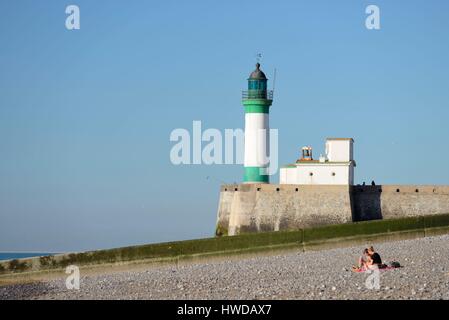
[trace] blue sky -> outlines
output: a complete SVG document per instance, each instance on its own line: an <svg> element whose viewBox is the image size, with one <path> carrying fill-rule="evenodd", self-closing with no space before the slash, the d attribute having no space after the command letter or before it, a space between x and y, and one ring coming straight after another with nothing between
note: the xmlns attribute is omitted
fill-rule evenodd
<svg viewBox="0 0 449 320"><path fill-rule="evenodd" d="M356 182L375 180L379 184L449 184L449 178L449 105L449 3L445 0L379 1L121 1L45 1L1 0L0 5L0 251L42 250L57 251L81 250L211 236L214 231L220 181L240 182L243 171L240 165L205 165L173 166L170 161L170 132L177 127L191 130L193 120L201 120L204 128L242 128L244 117L240 99L249 73L254 69L255 53L263 52L262 67L270 79L277 68L276 94L270 117L271 127L279 129L279 160L281 164L295 161L302 145L312 145L318 154L322 152L325 138L329 136L355 138ZM69 31L65 28L65 7L71 4L79 5L81 12L81 30ZM365 8L370 4L379 5L381 12L381 30L371 31L365 28Z"/></svg>

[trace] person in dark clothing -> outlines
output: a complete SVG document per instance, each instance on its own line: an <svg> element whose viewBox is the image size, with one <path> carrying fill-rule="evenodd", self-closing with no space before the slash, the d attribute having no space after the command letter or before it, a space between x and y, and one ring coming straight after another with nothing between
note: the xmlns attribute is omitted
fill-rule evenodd
<svg viewBox="0 0 449 320"><path fill-rule="evenodd" d="M369 259L368 260L368 267L372 266L376 266L380 268L383 266L382 261L380 256L374 249L372 245L368 250Z"/></svg>

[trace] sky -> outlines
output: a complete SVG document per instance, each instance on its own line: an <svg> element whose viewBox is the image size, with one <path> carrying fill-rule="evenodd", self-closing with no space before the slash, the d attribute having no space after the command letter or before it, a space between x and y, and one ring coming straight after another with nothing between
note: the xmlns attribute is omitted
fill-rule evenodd
<svg viewBox="0 0 449 320"><path fill-rule="evenodd" d="M325 137L351 137L355 139L356 183L375 180L377 184L449 184L449 40L449 2L445 0L297 1L174 1L0 0L0 251L77 251L214 236L220 183L242 182L243 165L173 165L170 160L170 133L179 127L192 131L192 121L201 121L203 129L243 128L245 119L240 94L260 52L262 67L273 85L273 73L276 68L275 98L270 113L270 126L279 130L279 164L295 162L303 145L313 145L316 154L324 152ZM381 30L367 30L365 8L372 3L380 8ZM80 8L80 30L67 30L65 8L73 3ZM270 181L279 181L276 174Z"/></svg>

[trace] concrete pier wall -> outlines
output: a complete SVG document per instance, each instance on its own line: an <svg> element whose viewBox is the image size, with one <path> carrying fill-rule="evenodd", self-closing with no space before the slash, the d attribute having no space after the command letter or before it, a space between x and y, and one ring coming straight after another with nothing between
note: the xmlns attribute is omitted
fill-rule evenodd
<svg viewBox="0 0 449 320"><path fill-rule="evenodd" d="M349 186L308 186L257 184L227 185L221 187L217 224L217 235L223 234L232 235L249 232L293 230L331 224L339 224L352 221L350 190Z"/></svg>
<svg viewBox="0 0 449 320"><path fill-rule="evenodd" d="M379 219L387 219L438 214L449 213L449 186L431 186L409 185L382 185L380 186L354 186L352 190L354 217L354 221L361 221Z"/></svg>
<svg viewBox="0 0 449 320"><path fill-rule="evenodd" d="M397 185L381 186L323 186L256 184L242 184L238 185L225 185L221 187L216 230L216 235L234 235L242 233L270 231L292 230L359 221L429 215L449 213L449 186L403 186Z"/></svg>

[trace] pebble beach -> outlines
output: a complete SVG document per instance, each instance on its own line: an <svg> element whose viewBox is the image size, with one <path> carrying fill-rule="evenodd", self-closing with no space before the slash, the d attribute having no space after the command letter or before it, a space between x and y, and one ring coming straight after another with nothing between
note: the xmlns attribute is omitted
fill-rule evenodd
<svg viewBox="0 0 449 320"><path fill-rule="evenodd" d="M81 275L80 290L67 290L64 276L40 280L36 282L0 286L0 299L64 299L239 299L389 299L449 299L449 235L375 244L375 248L380 254L384 262L399 261L402 268L380 272L380 289L370 289L365 285L369 274L352 272L351 267L360 255L365 246L351 247L309 252L293 251L276 255L226 259L181 265L177 267L169 266L142 266L137 270L133 269L116 271L106 269L93 274Z"/></svg>

